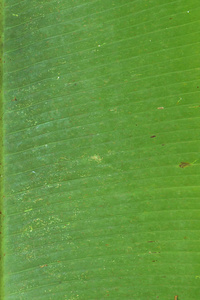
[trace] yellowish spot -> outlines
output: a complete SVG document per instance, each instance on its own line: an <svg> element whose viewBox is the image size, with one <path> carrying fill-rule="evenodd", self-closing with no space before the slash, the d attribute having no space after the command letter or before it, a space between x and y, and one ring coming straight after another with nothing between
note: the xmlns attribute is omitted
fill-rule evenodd
<svg viewBox="0 0 200 300"><path fill-rule="evenodd" d="M182 100L182 97L179 97L179 100L177 102L178 105Z"/></svg>
<svg viewBox="0 0 200 300"><path fill-rule="evenodd" d="M32 207L31 209L28 209L23 212L27 212L32 211Z"/></svg>
<svg viewBox="0 0 200 300"><path fill-rule="evenodd" d="M99 163L104 159L102 158L98 155L94 154L96 155L91 156L91 159Z"/></svg>

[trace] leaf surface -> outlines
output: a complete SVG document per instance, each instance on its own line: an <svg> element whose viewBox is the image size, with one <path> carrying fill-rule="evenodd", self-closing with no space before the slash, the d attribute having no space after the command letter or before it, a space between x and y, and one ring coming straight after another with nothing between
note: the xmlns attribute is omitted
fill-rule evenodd
<svg viewBox="0 0 200 300"><path fill-rule="evenodd" d="M199 27L200 5L198 0L166 1L156 0L124 1L120 0L110 1L95 0L21 1L7 0L4 4L4 158L4 220L3 239L4 269L3 282L5 299L149 299L169 300L178 295L178 300L200 299L199 283L200 275L199 211L200 207L199 196L200 189L199 154L199 89Z"/></svg>

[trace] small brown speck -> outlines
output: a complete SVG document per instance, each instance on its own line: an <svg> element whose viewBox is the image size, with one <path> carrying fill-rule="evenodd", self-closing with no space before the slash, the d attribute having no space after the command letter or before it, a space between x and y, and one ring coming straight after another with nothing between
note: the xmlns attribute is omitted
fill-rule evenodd
<svg viewBox="0 0 200 300"><path fill-rule="evenodd" d="M153 135L149 138L155 138L157 136Z"/></svg>
<svg viewBox="0 0 200 300"><path fill-rule="evenodd" d="M184 168L191 165L190 164L189 162L181 162L179 165L180 168Z"/></svg>
<svg viewBox="0 0 200 300"><path fill-rule="evenodd" d="M42 268L48 266L47 264L43 265L39 267Z"/></svg>

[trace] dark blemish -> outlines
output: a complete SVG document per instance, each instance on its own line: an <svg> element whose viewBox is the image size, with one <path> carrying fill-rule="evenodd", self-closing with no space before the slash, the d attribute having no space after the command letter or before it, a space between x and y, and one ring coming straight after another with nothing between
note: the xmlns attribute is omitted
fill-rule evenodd
<svg viewBox="0 0 200 300"><path fill-rule="evenodd" d="M181 162L179 165L180 168L184 168L191 165L189 162Z"/></svg>
<svg viewBox="0 0 200 300"><path fill-rule="evenodd" d="M187 239L186 235L184 238L185 239Z"/></svg>
<svg viewBox="0 0 200 300"><path fill-rule="evenodd" d="M196 87L199 88L199 86Z"/></svg>
<svg viewBox="0 0 200 300"><path fill-rule="evenodd" d="M153 135L149 138L153 138L157 136Z"/></svg>
<svg viewBox="0 0 200 300"><path fill-rule="evenodd" d="M151 262L156 262L158 260L154 260Z"/></svg>
<svg viewBox="0 0 200 300"><path fill-rule="evenodd" d="M16 96L13 100L12 98L12 101L17 101Z"/></svg>
<svg viewBox="0 0 200 300"><path fill-rule="evenodd" d="M138 126L137 123L136 126Z"/></svg>
<svg viewBox="0 0 200 300"><path fill-rule="evenodd" d="M171 20L174 18L169 18Z"/></svg>
<svg viewBox="0 0 200 300"><path fill-rule="evenodd" d="M150 243L151 243L156 241L147 241Z"/></svg>
<svg viewBox="0 0 200 300"><path fill-rule="evenodd" d="M75 87L77 84L78 83L75 83Z"/></svg>
<svg viewBox="0 0 200 300"><path fill-rule="evenodd" d="M163 147L165 144L162 144Z"/></svg>

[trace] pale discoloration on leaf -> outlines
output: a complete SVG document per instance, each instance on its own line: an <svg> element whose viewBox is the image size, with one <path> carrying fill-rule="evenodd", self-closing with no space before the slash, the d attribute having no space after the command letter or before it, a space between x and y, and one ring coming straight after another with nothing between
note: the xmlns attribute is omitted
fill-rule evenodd
<svg viewBox="0 0 200 300"><path fill-rule="evenodd" d="M102 158L98 155L94 154L96 155L91 156L91 160L93 160L99 163L101 162L103 158Z"/></svg>

